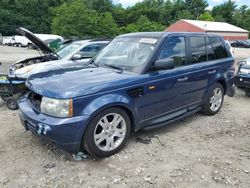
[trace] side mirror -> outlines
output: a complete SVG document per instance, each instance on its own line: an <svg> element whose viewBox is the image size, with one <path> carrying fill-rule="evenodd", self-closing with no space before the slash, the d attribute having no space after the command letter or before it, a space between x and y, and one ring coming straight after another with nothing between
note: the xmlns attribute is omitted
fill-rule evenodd
<svg viewBox="0 0 250 188"><path fill-rule="evenodd" d="M2 64L2 62L0 62L0 67Z"/></svg>
<svg viewBox="0 0 250 188"><path fill-rule="evenodd" d="M71 60L76 61L74 60L79 60L83 58L81 54L74 54L71 58Z"/></svg>
<svg viewBox="0 0 250 188"><path fill-rule="evenodd" d="M156 60L153 66L151 67L154 69L158 70L173 69L175 68L175 64L173 59L169 58L164 59Z"/></svg>
<svg viewBox="0 0 250 188"><path fill-rule="evenodd" d="M241 66L246 64L248 62L244 61L239 61L237 64Z"/></svg>

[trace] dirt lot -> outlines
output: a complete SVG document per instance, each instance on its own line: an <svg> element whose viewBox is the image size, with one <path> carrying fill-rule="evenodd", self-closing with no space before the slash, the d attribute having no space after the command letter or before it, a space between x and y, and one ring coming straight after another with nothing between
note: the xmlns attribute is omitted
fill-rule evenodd
<svg viewBox="0 0 250 188"><path fill-rule="evenodd" d="M238 90L234 98L226 97L224 104L221 110L217 115L210 117L198 114L160 129L155 130L148 132L140 132L132 135L129 142L126 147L118 154L103 160L95 160L91 158L80 161L75 161L72 156L50 145L33 135L29 132L25 132L19 122L18 111L10 111L6 108L4 103L0 101L0 187L7 187L11 188L20 187L105 187L130 187L134 188L143 187L219 187L242 187L249 188L250 182L250 99L245 96L243 91ZM30 55L36 55L35 51L5 47L0 46L0 60L4 65L0 70L0 72L5 72L10 63L20 58L26 57Z"/></svg>

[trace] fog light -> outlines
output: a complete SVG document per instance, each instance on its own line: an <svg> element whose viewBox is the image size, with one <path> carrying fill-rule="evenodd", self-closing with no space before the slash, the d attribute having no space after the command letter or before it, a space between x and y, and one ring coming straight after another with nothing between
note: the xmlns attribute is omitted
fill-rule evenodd
<svg viewBox="0 0 250 188"><path fill-rule="evenodd" d="M43 134L46 135L51 131L51 130L50 126L46 125L44 127Z"/></svg>
<svg viewBox="0 0 250 188"><path fill-rule="evenodd" d="M45 135L49 135L47 134L51 131L51 127L47 125L42 124L38 124L37 131L37 132L40 136L42 134Z"/></svg>
<svg viewBox="0 0 250 188"><path fill-rule="evenodd" d="M240 81L243 81L242 77L241 79L240 77Z"/></svg>
<svg viewBox="0 0 250 188"><path fill-rule="evenodd" d="M43 130L43 125L42 124L38 124L38 127L37 132L39 135L42 134Z"/></svg>

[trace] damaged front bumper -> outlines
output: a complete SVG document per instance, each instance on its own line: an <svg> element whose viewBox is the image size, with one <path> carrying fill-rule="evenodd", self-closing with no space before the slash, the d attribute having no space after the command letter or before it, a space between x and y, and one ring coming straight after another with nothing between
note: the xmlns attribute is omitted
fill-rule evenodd
<svg viewBox="0 0 250 188"><path fill-rule="evenodd" d="M34 110L28 98L24 97L19 102L19 106L20 110L19 114L21 123L24 126L25 130L29 130L33 133L38 136L46 139L54 144L58 147L71 153L78 153L81 149L81 143L84 132L86 127L89 116L80 116L69 118L57 118L45 115Z"/></svg>

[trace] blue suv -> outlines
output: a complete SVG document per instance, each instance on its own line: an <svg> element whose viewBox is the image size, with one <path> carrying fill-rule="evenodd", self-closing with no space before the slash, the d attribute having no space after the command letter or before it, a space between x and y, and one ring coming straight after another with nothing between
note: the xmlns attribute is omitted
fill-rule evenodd
<svg viewBox="0 0 250 188"><path fill-rule="evenodd" d="M197 112L201 111L206 115L215 115L221 108L225 94L233 85L233 66L234 60L223 39L219 36L202 33L180 33L152 32L148 33L135 33L118 36L106 47L85 67L73 67L44 72L33 75L26 81L26 86L30 89L29 93L19 101L20 113L20 118L25 129L51 141L58 146L72 153L76 153L82 149L97 157L107 157L119 151L127 141L131 132L143 129L147 130L163 126Z"/></svg>

